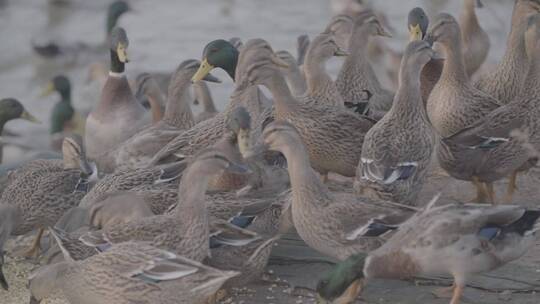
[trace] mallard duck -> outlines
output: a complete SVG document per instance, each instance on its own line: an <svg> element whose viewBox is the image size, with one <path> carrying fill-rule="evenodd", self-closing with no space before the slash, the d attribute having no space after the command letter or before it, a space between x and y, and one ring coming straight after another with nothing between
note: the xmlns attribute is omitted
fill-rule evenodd
<svg viewBox="0 0 540 304"><path fill-rule="evenodd" d="M420 82L423 102L425 106L434 87L439 80L444 66L444 60L440 58L436 58L435 54L430 61L423 67L420 77ZM416 7L409 12L408 19L408 23L409 41L422 40L426 37L429 24L429 18L421 7Z"/></svg>
<svg viewBox="0 0 540 304"><path fill-rule="evenodd" d="M471 77L481 66L486 59L491 45L490 40L488 35L480 25L477 17L475 8L482 8L483 4L481 0L464 0L462 9L459 20L462 36L464 59L467 74Z"/></svg>
<svg viewBox="0 0 540 304"><path fill-rule="evenodd" d="M117 24L120 17L131 10L129 4L125 1L120 0L112 2L107 9L106 24L106 34L102 43L97 45L89 45L83 42L80 42L69 45L63 45L57 42L52 41L42 44L38 44L32 41L32 46L35 53L40 57L46 60L50 60L54 59L55 61L62 60L60 61L70 64L87 62L79 59L84 56L93 58L98 54L105 54L109 37L112 35L112 31Z"/></svg>
<svg viewBox="0 0 540 304"><path fill-rule="evenodd" d="M152 110L152 123L157 123L163 118L163 114L166 106L165 99L161 90L157 82L151 74L146 72L138 75L135 80L135 85L136 89L135 98L148 110Z"/></svg>
<svg viewBox="0 0 540 304"><path fill-rule="evenodd" d="M15 119L23 119L35 123L39 123L39 120L25 110L24 106L17 100L13 98L5 98L0 100L0 135L1 137L5 124L8 122ZM2 161L3 155L2 142L0 140L0 164Z"/></svg>
<svg viewBox="0 0 540 304"><path fill-rule="evenodd" d="M88 184L93 173L87 164L81 146L71 138L65 138L64 143L64 162L59 162L55 160L38 160L30 162L24 166L10 173L8 184L0 199L0 263L0 285L7 290L8 285L1 271L1 264L3 264L3 246L10 235L23 235L35 229L41 229L31 248L25 254L30 257L36 255L39 251L39 244L44 228L51 226L70 208L77 205L86 193Z"/></svg>
<svg viewBox="0 0 540 304"><path fill-rule="evenodd" d="M357 197L353 194L335 194L330 192L311 167L306 148L300 135L290 123L276 121L268 125L263 133L264 143L269 149L283 153L287 161L289 173L291 177L292 220L298 233L307 244L314 249L324 254L343 261L352 254L372 250L380 246L383 242L379 235L392 229L391 225L407 213L406 209L400 212L394 203L366 198ZM375 227L387 227L381 231L374 232Z"/></svg>
<svg viewBox="0 0 540 304"><path fill-rule="evenodd" d="M495 109L500 106L498 100L483 92L473 87L470 83L465 70L462 52L460 27L455 18L448 14L440 13L435 19L426 39L433 41L441 45L445 55L444 67L440 78L429 96L427 107L428 116L436 131L443 137L449 136L461 130L477 120L482 118Z"/></svg>
<svg viewBox="0 0 540 304"><path fill-rule="evenodd" d="M161 149L150 162L151 165L173 161L194 155L200 150L211 146L221 139L226 129L227 118L230 114L237 106L244 106L249 112L251 117L257 118L263 110L266 101L261 91L254 86L253 88L241 89L237 88L230 97L231 100L225 109L212 118L199 123L190 129L178 136ZM209 42L203 52L203 58L200 68L192 78L193 82L201 81L213 68L218 67L226 71L235 82L239 76L241 78L244 73L240 72L249 62L243 62L237 49L230 42L220 39ZM258 52L258 45L247 45L242 47L242 53Z"/></svg>
<svg viewBox="0 0 540 304"><path fill-rule="evenodd" d="M370 110L386 112L391 106L393 98L393 93L382 88L372 67L368 60L367 53L368 39L375 36L392 37L384 28L372 12L368 11L358 15L353 21L353 29L349 37L348 48L349 55L345 60L336 80L336 84L341 95L344 101L353 103L363 99L365 89L374 94L370 100Z"/></svg>
<svg viewBox="0 0 540 304"><path fill-rule="evenodd" d="M540 146L540 126L538 122L538 115L540 115L540 108L537 101L540 96L538 88L540 84L540 54L540 17L536 15L529 18L530 29L535 35L535 44L530 52L529 71L525 82L527 90L523 91L522 96L490 113L484 118L474 123L463 130L451 136L442 139L442 148L438 154L441 161L441 166L455 178L485 183L485 185L480 185L482 192L481 200L488 199L491 203L496 203L493 190L493 182L510 175L510 181L504 201L511 202L513 193L516 189L516 180L518 172L529 168L538 161L537 151L533 151L527 146L532 145L534 150ZM526 140L513 134L519 131L525 135ZM453 161L445 161L449 158Z"/></svg>
<svg viewBox="0 0 540 304"><path fill-rule="evenodd" d="M128 167L133 168L146 166L149 160L164 146L180 134L194 126L194 118L190 107L191 97L189 90L191 83L191 78L195 73L200 65L199 61L193 59L184 61L179 65L170 83L167 106L163 118L158 122L153 125L146 128L129 138L112 153L115 160L115 167ZM210 74L203 79L208 81L219 82L220 80Z"/></svg>
<svg viewBox="0 0 540 304"><path fill-rule="evenodd" d="M355 187L360 194L407 204L416 204L416 200L426 178L435 141L435 137L422 101L420 75L426 63L430 61L434 53L427 41L412 41L407 47L402 60L399 77L399 87L397 91L391 109L366 134L363 145L361 157L356 176Z"/></svg>
<svg viewBox="0 0 540 304"><path fill-rule="evenodd" d="M80 240L90 245L99 245L109 243L114 244L130 240L147 241L158 247L167 249L184 256L199 261L203 260L208 254L208 241L210 234L209 218L205 200L205 194L210 179L213 175L222 173L223 171L244 172L244 168L231 162L223 153L216 149L208 149L201 152L183 174L178 191L179 199L182 203L173 213L148 217L127 223L111 226L104 230L90 233Z"/></svg>
<svg viewBox="0 0 540 304"><path fill-rule="evenodd" d="M200 81L193 84L195 98L193 102L194 106L195 105L201 104L204 110L195 117L195 122L198 123L202 121L206 120L215 116L218 112L215 105L208 86L204 81Z"/></svg>
<svg viewBox="0 0 540 304"><path fill-rule="evenodd" d="M85 142L89 157L96 160L99 167L104 167L111 166L100 159L102 157L116 148L143 128L150 123L151 119L149 114L140 103L137 102L133 95L124 73L125 65L128 61L127 53L128 43L127 34L123 28L114 28L111 34L111 41L110 45L111 61L110 72L102 92L100 101L87 118L86 123Z"/></svg>
<svg viewBox="0 0 540 304"><path fill-rule="evenodd" d="M475 87L497 99L502 104L508 104L521 94L528 69L528 63L524 33L527 27L527 20L529 16L540 12L540 4L535 0L516 0L512 16L512 27L507 41L506 50L504 55L496 69L480 76L474 84Z"/></svg>
<svg viewBox="0 0 540 304"><path fill-rule="evenodd" d="M316 36L309 45L303 66L304 75L306 79L307 87L305 94L296 98L307 104L325 106L332 106L344 109L344 102L336 85L326 70L326 62L334 56L346 56L349 54L338 46L331 32L325 32Z"/></svg>
<svg viewBox="0 0 540 304"><path fill-rule="evenodd" d="M72 104L71 91L71 83L67 77L63 75L58 75L52 79L42 93L41 96L44 97L48 96L54 92L57 92L61 98L52 109L50 121L51 147L55 150L60 150L62 143L64 137L69 136L73 134L82 135L84 134L84 119L75 109Z"/></svg>
<svg viewBox="0 0 540 304"><path fill-rule="evenodd" d="M141 242L126 242L112 247L107 251L82 261L73 261L64 250L67 261L53 267L49 270L56 279L57 286L71 303L89 304L108 303L126 304L140 301L150 303L176 304L181 303L188 304L205 304L207 299L215 293L225 281L237 275L235 271L223 271L204 265L192 260ZM32 278L34 291L39 281L44 282L43 277L47 278L47 271L43 271L40 275Z"/></svg>
<svg viewBox="0 0 540 304"><path fill-rule="evenodd" d="M454 277L453 293L450 304L459 304L466 283L471 275L495 269L522 256L535 242L535 232L540 230L539 224L535 223L540 216L540 210L527 210L523 207L514 205L498 206L451 204L443 206L428 208L412 217L400 226L395 234L381 247L371 252L367 257L361 254L352 256L325 276L316 286L320 299L319 303L352 303L367 281L377 278L404 279L419 276L449 275Z"/></svg>
<svg viewBox="0 0 540 304"><path fill-rule="evenodd" d="M345 176L355 176L355 167L359 161L363 139L366 131L373 126L374 122L366 117L360 116L346 110L331 106L319 106L303 103L292 96L279 69L279 65L287 65L276 56L267 42L258 38L254 43L266 46L255 53L251 54L251 65L244 72L243 87L255 85L262 85L268 87L274 98L274 119L289 122L297 128L308 150L310 162L314 169L325 176L331 171Z"/></svg>

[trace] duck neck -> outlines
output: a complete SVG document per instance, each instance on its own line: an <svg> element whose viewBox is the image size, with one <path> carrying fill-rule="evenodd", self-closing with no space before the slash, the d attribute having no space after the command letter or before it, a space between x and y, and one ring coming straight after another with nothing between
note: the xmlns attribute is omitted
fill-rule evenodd
<svg viewBox="0 0 540 304"><path fill-rule="evenodd" d="M196 167L192 165L183 176L179 188L179 204L175 211L175 215L180 221L180 228L185 231L194 225L198 225L202 222L207 222L207 213L205 194L208 186L209 178L208 176L200 176Z"/></svg>
<svg viewBox="0 0 540 304"><path fill-rule="evenodd" d="M525 33L527 26L527 18L523 17L518 19L517 19L512 23L512 27L508 38L505 52L498 68L498 72L508 76L507 77L514 80L516 85L521 82L526 74L522 71L527 71L528 67L528 58L525 39ZM516 76L510 78L511 75L517 73L524 76L521 77Z"/></svg>
<svg viewBox="0 0 540 304"><path fill-rule="evenodd" d="M210 91L208 87L204 81L200 81L195 84L194 85L195 92L197 100L201 103L205 112L217 112L217 110L213 101Z"/></svg>
<svg viewBox="0 0 540 304"><path fill-rule="evenodd" d="M164 102L162 94L158 92L154 93L152 93L147 95L147 97L149 101L152 115L152 122L155 123L159 121L163 118L163 106Z"/></svg>
<svg viewBox="0 0 540 304"><path fill-rule="evenodd" d="M290 177L292 193L296 201L300 204L308 203L311 204L314 202L321 204L328 202L328 189L325 187L317 173L312 169L307 152L303 144L299 141L294 143L288 144L282 152L285 156L287 160L288 170Z"/></svg>
<svg viewBox="0 0 540 304"><path fill-rule="evenodd" d="M264 85L269 89L272 94L274 98L274 104L276 111L278 117L295 110L299 105L297 100L293 97L287 84L283 76L280 72L276 71L276 72Z"/></svg>
<svg viewBox="0 0 540 304"><path fill-rule="evenodd" d="M326 71L326 60L319 58L313 57L308 53L305 61L304 68L306 78L307 86L307 94L311 96L318 95L322 91L326 91L330 87L334 85L333 81Z"/></svg>
<svg viewBox="0 0 540 304"><path fill-rule="evenodd" d="M536 54L540 54L540 50L535 50L536 53L530 60L530 65L528 73L526 79L524 87L525 88L524 92L530 97L535 97L536 99L540 98L540 56Z"/></svg>
<svg viewBox="0 0 540 304"><path fill-rule="evenodd" d="M445 57L444 63L443 70L441 74L441 80L452 83L458 85L463 85L467 84L469 80L467 74L465 70L464 59L462 51L462 47L461 38L457 39L453 39L452 43L444 43L443 46L445 53L446 59Z"/></svg>
<svg viewBox="0 0 540 304"><path fill-rule="evenodd" d="M110 65L110 74L118 75L119 76L124 74L125 70L125 65L124 63L120 61L116 52L112 50L110 50L110 56L111 60Z"/></svg>
<svg viewBox="0 0 540 304"><path fill-rule="evenodd" d="M425 111L425 110L422 98L420 78L421 68L415 67L405 67L403 62L399 75L399 84L391 110L391 113L398 115L403 118L409 118L418 119L418 115L422 115Z"/></svg>
<svg viewBox="0 0 540 304"><path fill-rule="evenodd" d="M171 82L169 87L168 100L163 119L169 124L181 128L187 129L194 125L194 121L193 114L189 105L191 100L189 92L190 81L187 77Z"/></svg>
<svg viewBox="0 0 540 304"><path fill-rule="evenodd" d="M344 79L347 84L344 88L340 88L343 95L343 90L348 90L347 87L351 85L372 91L372 93L377 93L382 88L373 69L367 58L367 45L371 35L365 27L360 27L354 29L349 42L349 54L343 64L339 77Z"/></svg>
<svg viewBox="0 0 540 304"><path fill-rule="evenodd" d="M474 30L478 28L479 28L479 24L478 19L476 13L476 3L474 3L478 0L465 0L463 6L460 17L460 25L464 28L468 29L469 30Z"/></svg>

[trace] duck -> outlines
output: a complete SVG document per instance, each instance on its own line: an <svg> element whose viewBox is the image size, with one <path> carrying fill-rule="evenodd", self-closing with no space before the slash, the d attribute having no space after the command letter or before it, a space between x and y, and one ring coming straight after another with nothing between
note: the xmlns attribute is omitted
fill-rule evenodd
<svg viewBox="0 0 540 304"><path fill-rule="evenodd" d="M371 110L376 111L385 112L390 109L393 98L393 93L383 88L379 82L367 57L367 43L364 42L373 36L391 37L391 34L384 29L379 21L371 11L367 11L352 19L353 27L349 37L348 48L349 56L347 56L339 72L336 82L339 91L344 101L353 103L363 99L365 89L373 94L369 104Z"/></svg>
<svg viewBox="0 0 540 304"><path fill-rule="evenodd" d="M238 272L221 270L207 266L193 260L166 250L160 249L145 242L136 242L131 241L113 246L106 251L81 261L76 261L70 258L68 251L62 250L67 260L39 272L31 278L30 283L32 290L38 290L43 282L55 289L60 289L70 303L90 304L107 303L114 303L125 304L137 301L168 304L177 303L185 303L202 304L219 289L224 282L238 274ZM51 277L56 280L51 283Z"/></svg>
<svg viewBox="0 0 540 304"><path fill-rule="evenodd" d="M224 110L212 118L199 123L179 135L157 152L149 163L149 165L156 165L161 163L172 162L184 159L195 154L202 149L210 147L220 140L226 130L227 118L234 109L238 106L244 106L254 119L260 116L265 107L266 99L258 88L255 87L246 89L237 87L230 97L230 101ZM196 82L202 80L209 72L215 68L222 68L236 84L240 76L241 78L244 72L240 72L247 63L243 63L241 54L242 53L258 52L259 45L243 45L241 48L241 53L229 41L222 39L218 39L210 42L204 48L200 67L192 78L192 82Z"/></svg>
<svg viewBox="0 0 540 304"><path fill-rule="evenodd" d="M525 79L527 75L528 67L528 63L524 33L527 28L527 21L529 16L540 12L540 3L534 0L516 0L512 15L512 25L510 33L507 40L506 50L500 62L497 66L495 70L479 75L478 79L473 83L475 87L496 99L502 104L507 104L514 100L522 92Z"/></svg>
<svg viewBox="0 0 540 304"><path fill-rule="evenodd" d="M133 10L132 9L127 1L120 0L112 2L108 7L107 10L105 33L105 38L102 43L95 45L90 45L84 42L79 42L71 44L61 44L60 42L50 41L40 44L33 41L32 46L34 53L40 58L47 61L55 61L70 65L87 63L91 59L95 59L96 55L104 55L107 48L107 41L112 35L112 31L116 26L121 16Z"/></svg>
<svg viewBox="0 0 540 304"><path fill-rule="evenodd" d="M332 33L325 32L318 35L310 42L304 62L303 69L307 86L305 93L301 96L297 98L307 104L330 106L345 109L344 101L336 85L326 70L326 62L333 57L345 57L349 54L339 47L334 38Z"/></svg>
<svg viewBox="0 0 540 304"><path fill-rule="evenodd" d="M175 253L197 261L202 261L209 253L210 221L206 204L205 195L210 178L215 174L219 174L226 170L240 173L245 172L245 168L230 161L220 150L210 148L200 152L183 174L178 190L178 201L182 203L172 213L147 217L126 223L111 226L104 230L90 232L82 237L81 241L87 245L100 248L104 244L115 244L131 240L142 241L147 241L160 248L171 250ZM222 227L212 229L217 236L222 231L228 232Z"/></svg>
<svg viewBox="0 0 540 304"><path fill-rule="evenodd" d="M279 69L279 65L287 65L276 56L268 43L259 38L256 42L267 47L252 55L252 64L245 70L243 84L240 85L245 87L257 85L262 85L268 88L273 95L274 101L273 119L289 122L297 128L306 146L311 164L315 170L322 174L325 181L329 171L345 176L351 177L355 175L355 166L358 164L361 152L361 147L365 134L374 124L373 120L353 113L347 110L331 106L319 106L302 103L292 95Z"/></svg>
<svg viewBox="0 0 540 304"><path fill-rule="evenodd" d="M435 135L426 113L422 98L420 76L424 67L432 58L434 53L427 41L416 40L409 43L402 59L399 77L399 86L390 110L366 133L362 148L362 152L355 180L355 188L359 195L388 200L410 205L416 204L418 195L426 179L432 158L432 152L435 145Z"/></svg>
<svg viewBox="0 0 540 304"><path fill-rule="evenodd" d="M462 41L466 71L466 72L470 78L473 74L478 71L488 56L491 44L489 36L481 26L476 15L476 8L483 8L483 4L481 0L464 0L459 20L462 36Z"/></svg>
<svg viewBox="0 0 540 304"><path fill-rule="evenodd" d="M189 91L191 84L191 79L200 66L200 61L191 59L182 62L178 67L170 83L167 104L163 117L160 121L146 128L135 134L118 147L113 153L115 163L114 168L121 167L127 167L131 168L146 167L154 155L165 145L182 133L195 125L195 119L190 107L191 99L191 95ZM214 76L208 73L203 80L215 82L220 82L220 80Z"/></svg>
<svg viewBox="0 0 540 304"><path fill-rule="evenodd" d="M27 111L20 101L14 98L2 98L0 101L0 137L4 130L5 125L10 121L17 119L22 119L28 121L32 123L41 123L38 119ZM3 153L2 142L0 139L0 163L2 163Z"/></svg>
<svg viewBox="0 0 540 304"><path fill-rule="evenodd" d="M297 36L297 57L296 55L297 62L296 62L299 67L302 67L304 63L306 55L307 55L307 51L311 42L309 35L305 34L304 34Z"/></svg>
<svg viewBox="0 0 540 304"><path fill-rule="evenodd" d="M126 31L122 27L117 27L111 31L110 48L110 52L111 60L110 71L105 84L102 90L100 101L87 117L85 131L85 143L88 157L97 161L98 167L106 167L110 166L105 156L145 127L150 124L152 118L140 103L136 101L131 90L125 75L125 65L128 61L127 50L129 42ZM103 163L100 158L104 158Z"/></svg>
<svg viewBox="0 0 540 304"><path fill-rule="evenodd" d="M1 225L0 246L0 285L7 291L8 284L2 272L1 267L3 263L3 249L5 241L12 235L23 235L36 229L40 230L30 249L24 255L30 257L38 255L40 240L45 228L52 225L68 210L77 205L86 193L89 184L95 177L92 166L87 163L82 147L77 141L71 138L65 138L63 148L64 157L63 161L53 160L36 160L28 163L14 171L9 173L7 186L0 199L0 221Z"/></svg>
<svg viewBox="0 0 540 304"><path fill-rule="evenodd" d="M531 42L529 69L525 84L528 89L522 93L522 96L509 103L498 108L485 117L453 135L442 139L442 148L438 155L441 160L453 159L453 162L441 161L441 166L455 178L466 180L476 180L481 183L481 200L487 200L492 203L497 203L493 188L493 182L508 176L510 179L503 202L511 203L514 192L517 188L516 183L518 174L534 165L538 159L537 150L540 144L540 125L538 125L537 118L540 113L540 107L537 102L540 97L539 87L540 59L540 17L534 15L529 18L529 31L536 42ZM526 138L517 134L518 132L523 134Z"/></svg>
<svg viewBox="0 0 540 304"><path fill-rule="evenodd" d="M61 99L56 103L52 110L50 121L51 147L55 150L60 150L63 139L66 135L72 134L83 135L85 122L83 116L76 111L72 103L72 89L70 80L64 75L58 75L53 78L42 92L41 97L46 97L55 92L59 94Z"/></svg>
<svg viewBox="0 0 540 304"><path fill-rule="evenodd" d="M442 47L445 55L443 70L440 78L431 92L427 104L427 110L428 116L434 128L441 137L447 137L452 135L487 115L501 105L498 100L474 87L470 82L465 70L461 42L461 34L459 25L454 17L445 13L441 13L436 16L431 28L428 33L427 40L433 41Z"/></svg>
<svg viewBox="0 0 540 304"><path fill-rule="evenodd" d="M213 117L217 115L218 111L215 105L209 88L205 81L200 81L193 84L195 98L192 103L195 105L201 104L203 108L202 112L199 113L195 118L195 124ZM207 75L205 78L209 76Z"/></svg>
<svg viewBox="0 0 540 304"><path fill-rule="evenodd" d="M522 206L512 205L497 206L457 203L428 208L416 214L400 226L384 245L366 255L361 253L353 255L326 274L317 284L317 292L320 299L319 303L353 303L357 295L370 280L378 278L393 279L405 279L420 276L435 276L448 275L453 277L455 284L448 290L438 290L439 294L451 293L451 304L459 304L466 284L471 275L491 271L521 257L535 244L536 233L540 228L538 221L540 210L528 210Z"/></svg>
<svg viewBox="0 0 540 304"><path fill-rule="evenodd" d="M379 247L384 242L380 235L390 231L393 225L400 222L408 215L409 211L407 206L365 197L359 197L354 194L346 193L331 193L310 165L306 147L299 133L291 123L280 121L276 121L269 124L263 132L263 143L267 149L281 152L287 160L288 169L291 180L291 206L292 220L298 233L308 246L325 255L340 260L344 260L354 253L369 251ZM372 229L380 225L386 227L377 232Z"/></svg>

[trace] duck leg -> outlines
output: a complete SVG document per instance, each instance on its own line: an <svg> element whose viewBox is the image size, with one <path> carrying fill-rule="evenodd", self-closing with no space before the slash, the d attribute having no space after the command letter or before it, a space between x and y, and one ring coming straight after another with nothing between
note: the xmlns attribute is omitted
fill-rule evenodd
<svg viewBox="0 0 540 304"><path fill-rule="evenodd" d="M29 258L37 258L39 254L41 238L44 232L44 228L40 228L38 233L32 245L29 249L29 250L24 253L24 257Z"/></svg>
<svg viewBox="0 0 540 304"><path fill-rule="evenodd" d="M478 178L479 177L474 176L472 179L472 181L477 190L476 201L478 203L482 203L486 201L487 195L488 197L487 191L484 185Z"/></svg>
<svg viewBox="0 0 540 304"><path fill-rule="evenodd" d="M488 182L490 183L485 183L487 192L488 200L488 202L496 206L495 195L493 184L492 182Z"/></svg>
<svg viewBox="0 0 540 304"><path fill-rule="evenodd" d="M513 195L517 189L517 180L518 172L516 171L514 171L510 177L505 198L503 202L506 203L511 203L512 201Z"/></svg>
<svg viewBox="0 0 540 304"><path fill-rule="evenodd" d="M454 283L455 285L452 298L450 302L450 304L459 304L463 294L464 284Z"/></svg>
<svg viewBox="0 0 540 304"><path fill-rule="evenodd" d="M432 293L435 297L440 298L450 298L454 295L453 294L455 288L455 284L454 282L451 286L438 288L433 291Z"/></svg>

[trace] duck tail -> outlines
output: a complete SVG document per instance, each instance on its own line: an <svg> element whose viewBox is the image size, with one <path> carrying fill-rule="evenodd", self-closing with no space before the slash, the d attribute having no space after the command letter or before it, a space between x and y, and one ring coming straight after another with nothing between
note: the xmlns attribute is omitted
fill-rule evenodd
<svg viewBox="0 0 540 304"><path fill-rule="evenodd" d="M534 234L535 232L540 230L540 223L536 223L540 217L540 210L527 210L518 220L511 224L505 227L502 232L505 233L517 233L523 236L528 235Z"/></svg>

